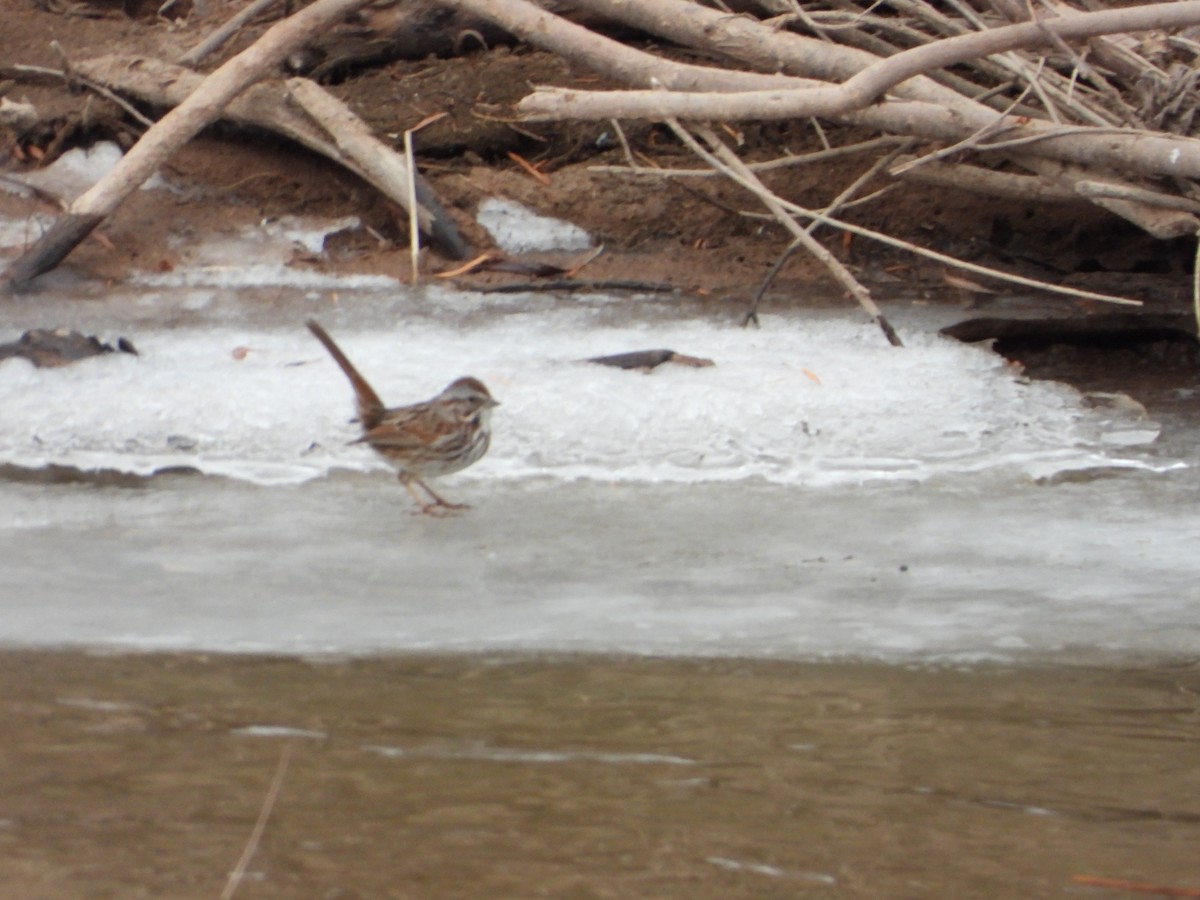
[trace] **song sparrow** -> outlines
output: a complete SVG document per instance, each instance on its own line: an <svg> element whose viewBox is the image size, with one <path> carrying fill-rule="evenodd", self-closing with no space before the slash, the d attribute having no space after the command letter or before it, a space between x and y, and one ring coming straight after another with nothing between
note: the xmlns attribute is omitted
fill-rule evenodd
<svg viewBox="0 0 1200 900"><path fill-rule="evenodd" d="M480 381L472 377L458 378L430 401L389 409L385 407L379 397L320 324L309 319L306 326L325 347L347 376L355 392L358 415L363 431L362 437L351 443L365 443L397 469L400 481L424 513L429 514L439 509L467 509L465 504L450 503L433 490L425 480L461 470L481 459L490 445L490 417L492 408L499 405ZM421 497L413 485L419 485L429 496L431 503Z"/></svg>

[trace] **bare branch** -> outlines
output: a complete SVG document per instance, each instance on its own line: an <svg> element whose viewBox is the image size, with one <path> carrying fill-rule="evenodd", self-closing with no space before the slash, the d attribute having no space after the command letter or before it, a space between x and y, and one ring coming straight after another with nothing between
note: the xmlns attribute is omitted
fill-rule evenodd
<svg viewBox="0 0 1200 900"><path fill-rule="evenodd" d="M909 166L913 157L898 159L890 174L903 180L966 191L978 194L1028 202L1067 204L1082 204L1088 201L1078 192L1058 185L1041 177L996 171L972 165L929 162L914 168Z"/></svg>
<svg viewBox="0 0 1200 900"><path fill-rule="evenodd" d="M763 78L752 89L794 105L797 97L810 97L842 87L785 77L676 65L606 39L522 0L455 0L455 5L496 22L526 40L630 84L645 86L650 81L674 91L710 91L701 98L675 92L589 92L542 88L523 100L518 108L533 118L548 120L566 119L657 118L670 114L699 119L793 118L794 108L781 113L779 106L760 109L749 105L755 95L742 86ZM958 142L976 132L1004 127L1006 136L1031 142L1024 153L1154 176L1200 177L1200 141L1131 129L1110 131L1112 138L1096 142L1087 129L1030 120L1003 120L996 111L919 76L894 87L899 100L884 100L857 111L828 115L833 121L941 141ZM771 71L790 71L828 79L849 78L882 61L869 53L779 32L746 17L729 17L686 0L577 0L575 4L685 44L713 49ZM1159 12L1185 12L1200 21L1200 1L1155 5ZM818 85L817 90L775 90ZM626 104L626 98L640 98L634 105ZM1137 7L1119 13L1151 8Z"/></svg>
<svg viewBox="0 0 1200 900"><path fill-rule="evenodd" d="M66 215L60 218L7 272L10 287L19 289L37 276L55 267L135 189L154 173L175 151L218 117L225 106L245 88L262 78L315 32L331 25L363 5L368 0L319 0L271 28L256 43L214 71L194 93L148 130L102 179L73 202Z"/></svg>
<svg viewBox="0 0 1200 900"><path fill-rule="evenodd" d="M1069 39L1126 31L1200 24L1200 0L1181 0L1175 3L1163 3L1083 14L1073 17L1018 24L965 35L918 47L873 63L842 84L791 90L758 90L731 94L665 93L661 91L625 91L621 92L557 91L555 102L548 104L546 92L536 93L522 102L519 109L528 118L661 118L669 116L698 120L788 119L809 116L831 116L865 108L892 88L918 75L980 56L1052 43L1056 38Z"/></svg>
<svg viewBox="0 0 1200 900"><path fill-rule="evenodd" d="M225 23L217 28L198 44L178 58L180 65L191 67L195 66L222 45L255 16L279 2L279 0L255 0L250 5L233 16Z"/></svg>

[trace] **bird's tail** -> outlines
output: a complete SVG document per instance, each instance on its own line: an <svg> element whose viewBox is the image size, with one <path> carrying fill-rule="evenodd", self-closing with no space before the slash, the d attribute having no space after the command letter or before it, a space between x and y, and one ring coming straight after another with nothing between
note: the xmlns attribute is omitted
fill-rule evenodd
<svg viewBox="0 0 1200 900"><path fill-rule="evenodd" d="M381 400L370 385L345 355L333 339L317 321L311 319L306 322L307 327L324 346L346 375L354 389L359 418L364 431L376 427L380 422L386 410Z"/></svg>

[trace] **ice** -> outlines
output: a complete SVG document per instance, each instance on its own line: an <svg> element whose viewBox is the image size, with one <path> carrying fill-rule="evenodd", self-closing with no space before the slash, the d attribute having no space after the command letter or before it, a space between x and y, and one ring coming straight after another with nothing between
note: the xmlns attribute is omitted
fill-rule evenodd
<svg viewBox="0 0 1200 900"><path fill-rule="evenodd" d="M990 352L928 334L905 332L903 350L889 346L874 327L848 318L775 318L757 332L699 320L613 322L596 309L567 306L530 313L475 314L472 323L426 316L371 330L329 327L387 403L398 404L427 399L463 373L482 378L500 402L490 455L458 478L696 483L761 479L773 484L824 487L871 482L917 481L997 470L1029 478L1093 467L1162 467L1169 464L1137 455L1135 444L1154 440L1158 429L1134 406L1093 408L1073 389L1054 383L1026 381ZM141 355L112 354L58 369L36 369L22 359L0 363L0 461L31 468L51 465L139 474L182 468L263 484L298 483L339 469L365 471L387 468L367 448L347 445L356 435L350 385L300 323L287 329L216 326L146 331L133 336ZM592 356L660 346L716 360L711 369L664 365L648 375L582 362ZM486 310L487 298L432 291L424 303Z"/></svg>
<svg viewBox="0 0 1200 900"><path fill-rule="evenodd" d="M298 253L312 257L323 253L328 236L361 227L361 220L353 215L334 220L308 216L283 216L222 232L199 236L189 233L168 235L168 244L178 256L178 263L169 271L134 271L127 280L129 285L160 289L206 287L228 290L261 286L293 287L311 290L353 290L382 291L399 289L399 283L392 277L367 274L341 274L292 267ZM98 144L88 150L70 150L48 168L10 177L49 191L68 201L89 188L119 160L121 154L115 144ZM40 237L54 223L54 216L35 214L21 219L0 217L0 248L22 248ZM145 187L165 183L155 175Z"/></svg>
<svg viewBox="0 0 1200 900"><path fill-rule="evenodd" d="M22 219L0 218L0 248L23 248L42 236L54 224L54 217L46 214L35 214Z"/></svg>
<svg viewBox="0 0 1200 900"><path fill-rule="evenodd" d="M1194 657L1200 650L1196 616L1200 493L1194 424L1161 429L1123 395L1085 396L1063 385L1029 381L989 351L943 339L911 308L888 311L907 347L894 349L856 310L765 316L761 331L735 328L732 315L691 310L681 298L472 294L434 287L412 292L391 278L290 265L297 254L318 254L329 234L357 224L287 217L220 234L177 237L175 271L138 273L125 285L89 285L55 272L36 296L12 300L0 343L31 327L68 327L134 342L141 355L112 354L49 370L13 358L0 365L0 645L319 654L510 651L709 655L966 663ZM448 518L412 515L409 499L357 436L350 386L302 322L319 317L390 404L424 400L464 373L484 379L500 402L490 455L438 487L474 509ZM716 361L711 369L665 365L647 375L583 362L587 357L661 347ZM453 751L507 763L573 760L568 749L460 748ZM26 243L46 222L31 218L0 225L0 242ZM260 737L292 735L294 726L260 722L240 733ZM154 479L70 479L70 471L110 470ZM412 756L427 747L376 748L377 753ZM171 477L179 469L215 477Z"/></svg>
<svg viewBox="0 0 1200 900"><path fill-rule="evenodd" d="M116 165L123 155L119 147L113 142L100 142L88 148L78 148L67 151L46 168L27 172L9 175L10 179L35 187L54 195L66 203L70 203L93 186ZM157 173L141 187L148 189L165 186L163 179Z"/></svg>
<svg viewBox="0 0 1200 900"><path fill-rule="evenodd" d="M0 644L303 654L571 652L820 659L863 658L955 664L1193 658L1200 650L1196 617L1200 482L1192 469L1164 476L1141 473L1059 484L1010 483L993 475L938 483L853 486L816 490L764 483L644 484L546 480L455 483L451 499L472 503L472 510L446 519L416 515L394 479L363 475L324 479L292 487L258 487L245 482L189 477L159 479L144 487L0 482Z"/></svg>
<svg viewBox="0 0 1200 900"><path fill-rule="evenodd" d="M399 282L388 276L368 274L339 275L316 271L297 270L283 262L270 263L241 263L186 266L164 273L140 273L129 279L132 284L155 288L208 287L231 289L264 286L290 287L324 291L337 290L371 290L380 291L399 287Z"/></svg>
<svg viewBox="0 0 1200 900"><path fill-rule="evenodd" d="M326 238L330 235L359 228L362 221L356 216L349 216L329 222L315 217L285 216L275 219L265 220L261 225L262 232L270 237L277 237L300 247L310 254L318 254L324 251Z"/></svg>
<svg viewBox="0 0 1200 900"><path fill-rule="evenodd" d="M503 252L514 254L554 250L585 250L592 246L592 240L584 230L568 222L538 215L524 206L514 201L498 198L488 198L481 203L477 212L477 220L489 233Z"/></svg>
<svg viewBox="0 0 1200 900"><path fill-rule="evenodd" d="M358 217L345 217L332 222L314 217L285 216L232 230L227 234L212 234L198 240L191 237L171 237L170 244L180 257L180 263L168 272L135 272L128 281L132 285L159 289L205 287L232 290L250 287L273 286L319 291L341 290L380 291L399 289L399 283L391 277L371 274L342 274L298 268L291 265L297 253L312 255L321 253L329 235L361 227Z"/></svg>

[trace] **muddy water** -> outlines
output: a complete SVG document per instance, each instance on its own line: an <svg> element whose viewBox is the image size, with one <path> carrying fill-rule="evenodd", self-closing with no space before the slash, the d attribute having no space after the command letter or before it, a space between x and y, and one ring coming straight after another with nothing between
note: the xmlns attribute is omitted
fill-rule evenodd
<svg viewBox="0 0 1200 900"><path fill-rule="evenodd" d="M164 656L8 652L0 655L0 799L0 895L7 897L216 897L246 844L282 755L289 755L282 786L238 897L1010 897L1123 896L1076 882L1080 875L1200 887L1200 754L1200 669L1194 665L1128 669L987 667L967 670L726 660L684 661L588 657L423 657L341 660L180 655Z"/></svg>

